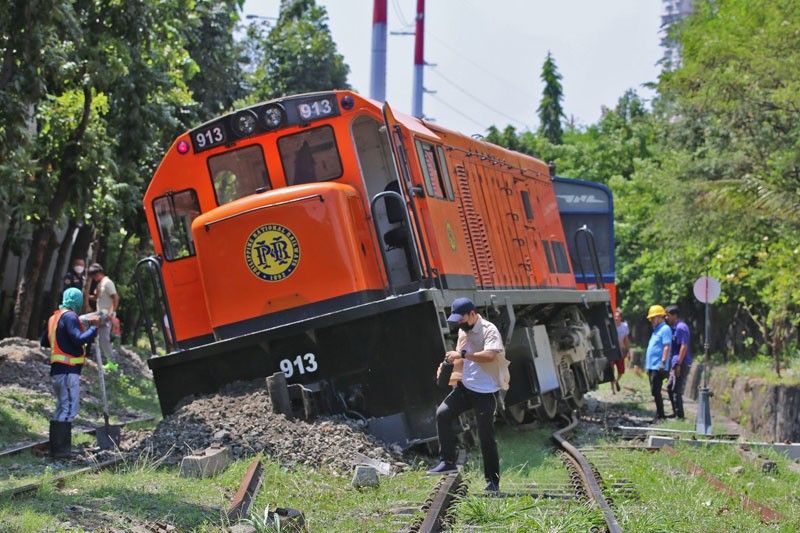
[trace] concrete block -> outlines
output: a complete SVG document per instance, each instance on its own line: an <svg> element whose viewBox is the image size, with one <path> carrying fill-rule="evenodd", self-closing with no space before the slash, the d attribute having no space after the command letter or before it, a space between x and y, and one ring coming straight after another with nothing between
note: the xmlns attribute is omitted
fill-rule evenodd
<svg viewBox="0 0 800 533"><path fill-rule="evenodd" d="M249 524L245 523L238 523L228 528L228 533L257 533L257 529L253 526Z"/></svg>
<svg viewBox="0 0 800 533"><path fill-rule="evenodd" d="M352 481L352 486L356 488L369 487L377 487L380 483L377 470L374 467L366 465L357 465L355 468L355 472Z"/></svg>
<svg viewBox="0 0 800 533"><path fill-rule="evenodd" d="M800 443L791 443L787 444L781 443L753 442L742 442L710 439L706 440L679 440L669 437L653 435L648 437L648 446L653 447L661 447L667 445L673 446L675 442L679 442L695 446L714 445L722 445L743 444L750 448L769 448L793 460L800 458Z"/></svg>
<svg viewBox="0 0 800 533"><path fill-rule="evenodd" d="M215 475L227 468L232 461L232 456L229 448L217 445L213 445L198 455L191 455L183 458L180 465L180 474L184 477L209 477Z"/></svg>

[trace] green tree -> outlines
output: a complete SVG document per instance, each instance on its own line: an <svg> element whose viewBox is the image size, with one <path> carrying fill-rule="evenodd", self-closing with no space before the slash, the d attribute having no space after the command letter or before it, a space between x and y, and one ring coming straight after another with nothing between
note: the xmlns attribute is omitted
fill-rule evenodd
<svg viewBox="0 0 800 533"><path fill-rule="evenodd" d="M553 55L549 51L542 68L541 79L545 84L539 106L537 111L540 122L539 132L553 144L557 145L562 143L563 130L561 121L564 116L562 105L563 93L561 82L562 77L557 68Z"/></svg>
<svg viewBox="0 0 800 533"><path fill-rule="evenodd" d="M258 45L251 49L252 72L248 76L249 89L248 102L261 101L296 93L348 88L347 77L349 70L342 55L338 52L329 30L327 12L324 7L317 6L315 0L282 0L279 18L275 25L266 35L262 25L254 24L248 30L248 37L258 40Z"/></svg>

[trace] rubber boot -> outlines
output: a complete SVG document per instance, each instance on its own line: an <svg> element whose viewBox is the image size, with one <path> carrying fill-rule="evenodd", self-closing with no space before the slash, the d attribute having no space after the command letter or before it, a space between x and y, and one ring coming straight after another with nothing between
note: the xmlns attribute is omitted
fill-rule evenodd
<svg viewBox="0 0 800 533"><path fill-rule="evenodd" d="M71 447L71 422L50 421L49 441L50 455L55 458L72 458Z"/></svg>

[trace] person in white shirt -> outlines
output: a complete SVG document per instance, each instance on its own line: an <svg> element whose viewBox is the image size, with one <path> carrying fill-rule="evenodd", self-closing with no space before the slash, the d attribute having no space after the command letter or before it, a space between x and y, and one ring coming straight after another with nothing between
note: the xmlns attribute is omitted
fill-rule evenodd
<svg viewBox="0 0 800 533"><path fill-rule="evenodd" d="M494 429L494 418L496 407L495 392L508 389L509 379L508 365L501 337L497 327L477 313L474 303L469 298L457 298L452 305L448 322L458 325L460 329L456 349L446 353L446 360L451 363L463 357L463 373L461 379L437 409L437 427L442 461L435 467L429 470L428 474L441 474L456 471L456 437L452 423L465 411L474 409L483 460L484 474L487 483L485 491L492 493L498 492L500 476L498 452Z"/></svg>
<svg viewBox="0 0 800 533"><path fill-rule="evenodd" d="M100 324L98 331L96 349L100 349L105 370L116 370L117 366L111 340L112 319L116 317L116 311L119 305L120 298L116 290L114 282L105 274L102 265L95 263L88 268L88 275L97 283L96 294L97 314L100 318Z"/></svg>

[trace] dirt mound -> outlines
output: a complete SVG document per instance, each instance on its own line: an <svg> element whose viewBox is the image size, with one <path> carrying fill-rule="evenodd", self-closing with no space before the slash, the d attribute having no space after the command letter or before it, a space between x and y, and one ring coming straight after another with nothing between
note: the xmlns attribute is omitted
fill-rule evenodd
<svg viewBox="0 0 800 533"><path fill-rule="evenodd" d="M41 348L38 341L14 337L10 337L0 340L0 385L14 385L42 392L49 392L51 387L49 377L49 350ZM117 359L121 373L129 376L151 378L152 374L146 364L137 353L125 346L116 349ZM97 378L96 366L92 360L88 361L82 373L84 381L94 382Z"/></svg>
<svg viewBox="0 0 800 533"><path fill-rule="evenodd" d="M15 385L40 392L50 392L49 365L49 352L41 348L38 342L22 338L12 337L0 340L0 385Z"/></svg>
<svg viewBox="0 0 800 533"><path fill-rule="evenodd" d="M185 403L173 414L163 420L151 436L142 442L136 452L150 454L155 459L166 456L165 462L175 464L184 456L203 449L216 442L229 446L233 455L238 458L261 452L289 468L298 464L329 470L336 473L349 473L358 462L357 455L361 454L397 467L401 457L400 451L389 449L363 432L356 423L344 418L331 417L318 419L312 422L286 419L283 415L273 413L268 393L262 380L236 384L217 394L198 398L190 403Z"/></svg>

